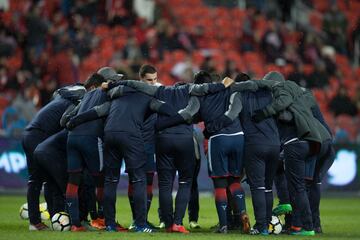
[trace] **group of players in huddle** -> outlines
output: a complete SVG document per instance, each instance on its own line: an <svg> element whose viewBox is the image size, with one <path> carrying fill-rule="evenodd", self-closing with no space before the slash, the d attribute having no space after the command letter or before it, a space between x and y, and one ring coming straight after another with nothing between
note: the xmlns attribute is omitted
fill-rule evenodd
<svg viewBox="0 0 360 240"><path fill-rule="evenodd" d="M71 231L85 231L93 228L114 231L154 232L156 228L165 228L167 232L190 233L182 224L187 206L189 210L190 228L199 228L198 219L199 204L197 185L197 177L200 167L199 145L204 141L197 136L194 125L202 121L205 127L203 134L208 141L207 146L208 171L214 185L215 204L219 222L215 228L216 233L226 233L232 229L241 229L242 233L268 235L268 225L273 215L273 197L272 187L275 182L280 203L274 210L276 214L287 213L285 228L288 233L295 235L311 235L322 232L319 213L321 180L334 160L331 133L311 92L284 78L279 72L269 72L260 80L251 80L246 74L240 73L234 80L227 77L221 81L204 70L195 74L193 83L178 83L173 86L162 86L157 83L157 72L155 66L143 65L139 73L140 81L126 80L111 67L103 67L89 77L84 83L63 87L56 91L52 101L40 110L24 131L22 143L27 159L29 177L27 197L30 223L29 230L43 230L48 228L41 220L39 210L39 196L44 182L44 193L50 215L67 210L71 220ZM128 195L134 223L126 229L116 222L116 192L123 160L129 179ZM147 220L152 198L152 190L154 171L158 176L160 227L155 227ZM240 183L245 174L250 187L256 223L251 227L246 211L244 191ZM176 173L178 173L178 187L174 209L172 195ZM87 222L89 212L92 220Z"/></svg>

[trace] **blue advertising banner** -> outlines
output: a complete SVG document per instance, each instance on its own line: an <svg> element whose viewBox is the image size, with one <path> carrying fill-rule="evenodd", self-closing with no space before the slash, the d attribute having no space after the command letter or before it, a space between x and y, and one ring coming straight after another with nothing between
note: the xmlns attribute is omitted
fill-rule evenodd
<svg viewBox="0 0 360 240"><path fill-rule="evenodd" d="M359 174L360 170L360 145L356 144L335 144L336 152L336 158L333 165L329 170L327 175L323 181L322 188L328 191L360 191L360 178ZM0 191L5 192L8 190L20 190L26 188L27 178L26 157L21 147L21 143L18 139L0 138ZM207 161L204 155L202 153L201 168L198 180L199 190L206 191L212 190L212 183L207 174ZM127 177L124 171L124 165L122 171L122 176L120 180L119 189L125 190L127 186ZM157 182L155 179L154 185L156 188Z"/></svg>

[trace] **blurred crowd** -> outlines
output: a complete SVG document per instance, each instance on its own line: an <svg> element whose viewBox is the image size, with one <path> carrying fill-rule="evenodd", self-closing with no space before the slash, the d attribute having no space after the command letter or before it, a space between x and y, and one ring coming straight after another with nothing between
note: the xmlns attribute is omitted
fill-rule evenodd
<svg viewBox="0 0 360 240"><path fill-rule="evenodd" d="M246 72L255 79L261 78L267 71L278 70L303 87L312 88L327 119L335 132L340 132L343 140L359 138L360 88L358 77L360 73L360 1L310 0L268 0L209 1L195 0L190 1L176 0L18 0L0 0L0 111L1 115L0 134L8 136L18 136L40 107L50 101L53 91L57 88L65 85L84 81L89 74L104 65L110 65L131 79L136 79L138 70L143 63L148 62L158 67L160 79L166 86L178 81L191 82L195 71L202 69L224 76L234 77L238 71ZM342 128L340 122L344 117L353 125Z"/></svg>

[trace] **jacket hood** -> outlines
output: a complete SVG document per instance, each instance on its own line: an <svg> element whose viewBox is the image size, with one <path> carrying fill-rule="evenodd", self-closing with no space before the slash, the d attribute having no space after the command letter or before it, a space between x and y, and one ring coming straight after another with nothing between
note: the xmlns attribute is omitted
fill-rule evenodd
<svg viewBox="0 0 360 240"><path fill-rule="evenodd" d="M280 82L286 81L285 80L284 76L280 73L276 71L272 71L268 73L263 77L263 80L270 80Z"/></svg>

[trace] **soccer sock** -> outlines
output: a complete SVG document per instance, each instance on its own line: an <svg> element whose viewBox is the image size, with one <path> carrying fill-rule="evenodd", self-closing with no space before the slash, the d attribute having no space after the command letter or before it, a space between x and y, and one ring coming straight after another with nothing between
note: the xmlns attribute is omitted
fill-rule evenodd
<svg viewBox="0 0 360 240"><path fill-rule="evenodd" d="M227 223L230 227L230 225L234 225L234 219L233 214L234 206L234 202L230 191L228 187L226 188L227 200L227 207L226 211L227 219Z"/></svg>
<svg viewBox="0 0 360 240"><path fill-rule="evenodd" d="M266 217L268 224L271 221L272 217L273 200L274 198L273 199L273 194L272 189L266 189L265 192L266 208Z"/></svg>
<svg viewBox="0 0 360 240"><path fill-rule="evenodd" d="M227 214L226 214L228 203L227 205L227 201L226 188L215 188L215 203L219 220L220 227L225 226L227 226Z"/></svg>
<svg viewBox="0 0 360 240"><path fill-rule="evenodd" d="M72 184L73 183L68 183L67 185L66 194L66 198L67 206L71 221L72 225L79 226L80 226L79 211L78 192L78 185Z"/></svg>
<svg viewBox="0 0 360 240"><path fill-rule="evenodd" d="M238 179L238 181L231 183L229 187L231 193L234 199L235 205L235 210L237 207L237 212L241 214L245 212L246 212L245 195L245 193Z"/></svg>
<svg viewBox="0 0 360 240"><path fill-rule="evenodd" d="M228 200L227 195L227 191L228 183L226 178L213 178L213 180L215 191L215 203L218 215L220 228L221 227L226 226L228 226L227 217Z"/></svg>
<svg viewBox="0 0 360 240"><path fill-rule="evenodd" d="M151 206L153 195L153 180L154 174L152 171L151 173L147 173L146 175L147 187L147 212L148 214Z"/></svg>
<svg viewBox="0 0 360 240"><path fill-rule="evenodd" d="M134 205L133 190L133 186L129 178L128 191L128 196L129 202L131 209L132 215L132 219L135 220L135 216L134 212L135 214Z"/></svg>

